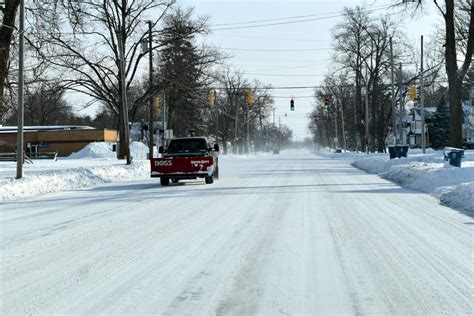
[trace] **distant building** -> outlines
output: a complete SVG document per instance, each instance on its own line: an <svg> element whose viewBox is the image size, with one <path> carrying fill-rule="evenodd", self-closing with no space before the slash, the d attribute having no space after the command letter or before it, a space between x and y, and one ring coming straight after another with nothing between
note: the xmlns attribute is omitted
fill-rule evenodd
<svg viewBox="0 0 474 316"><path fill-rule="evenodd" d="M24 150L30 157L34 157L43 154L57 153L58 156L63 157L67 156L82 149L91 142L107 142L112 144L117 142L117 132L113 130L101 129L97 129L87 126L24 126ZM17 126L0 126L0 153L11 153L16 151L17 130Z"/></svg>

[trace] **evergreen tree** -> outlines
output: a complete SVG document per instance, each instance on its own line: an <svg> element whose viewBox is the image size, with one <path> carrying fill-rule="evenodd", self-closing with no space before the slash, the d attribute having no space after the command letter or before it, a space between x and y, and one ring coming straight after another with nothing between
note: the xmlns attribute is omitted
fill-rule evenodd
<svg viewBox="0 0 474 316"><path fill-rule="evenodd" d="M184 11L178 9L173 13L165 18L165 26L160 41L163 48L161 52L160 63L159 86L165 91L168 110L168 128L172 129L175 136L186 136L193 132L197 135L204 135L208 129L210 119L207 101L207 87L209 83L209 77L206 73L209 67L218 57L211 51L197 47L195 36L205 33L207 28L205 19L192 20L192 10Z"/></svg>
<svg viewBox="0 0 474 316"><path fill-rule="evenodd" d="M450 141L449 136L450 129L449 128L449 108L446 101L444 95L440 100L436 111L434 115L431 119L427 120L430 144L433 149L440 149L444 147L449 146Z"/></svg>

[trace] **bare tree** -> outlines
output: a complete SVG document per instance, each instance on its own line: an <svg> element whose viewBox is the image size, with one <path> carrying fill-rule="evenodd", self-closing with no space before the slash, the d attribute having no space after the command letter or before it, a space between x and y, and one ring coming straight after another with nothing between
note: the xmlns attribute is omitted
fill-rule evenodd
<svg viewBox="0 0 474 316"><path fill-rule="evenodd" d="M250 136L253 140L257 150L263 150L265 143L265 132L264 128L265 122L269 116L274 102L273 98L269 91L270 86L266 86L258 80L254 80L251 85L251 89L253 90L254 98L254 104L250 108L249 118L250 130Z"/></svg>
<svg viewBox="0 0 474 316"><path fill-rule="evenodd" d="M64 97L65 93L65 89L60 84L52 82L54 83L41 83L35 87L29 87L25 93L25 124L32 125L58 125L67 124L74 116L74 112L72 106L66 102Z"/></svg>
<svg viewBox="0 0 474 316"><path fill-rule="evenodd" d="M141 43L148 37L146 19L152 20L152 28L156 27L175 0L155 1L151 0L135 1L115 0L111 1L103 1L52 3L37 2L35 7L31 8L36 12L30 18L37 37L30 40L36 46L38 55L55 66L60 77L68 89L80 92L105 105L114 113L123 118L120 96L122 92L122 81L125 81L125 88L127 92L132 87L139 71L139 65L146 53L141 51ZM130 100L129 115L134 112L136 108L153 93L150 89ZM120 158L126 156L128 141L125 136L125 129L119 126L121 140L125 145L120 147ZM123 74L120 70L120 47L124 47L125 70ZM151 49L158 49L157 45Z"/></svg>
<svg viewBox="0 0 474 316"><path fill-rule="evenodd" d="M219 124L220 138L222 139L225 153L228 150L227 145L230 141L232 144L234 153L237 153L240 134L240 127L243 116L242 116L245 99L245 92L250 86L249 82L243 78L243 74L240 72L232 72L229 68L219 75L220 80L219 81L223 86L224 91L221 92L222 95L219 100Z"/></svg>
<svg viewBox="0 0 474 316"><path fill-rule="evenodd" d="M216 76L223 89L219 94L219 137L223 140L224 152L228 152L227 143L232 143L234 153L238 153L238 148L245 145L243 141L246 137L246 130L247 122L249 125L249 137L254 143L257 149L262 149L265 132L265 122L269 117L274 101L269 92L269 87L256 80L250 82L244 78L243 73L239 71L232 71L228 68L222 71ZM254 96L254 103L249 108L246 102L247 93L250 88L253 92Z"/></svg>
<svg viewBox="0 0 474 316"><path fill-rule="evenodd" d="M461 23L456 23L455 14L455 9L454 0L445 0L445 11L438 7L445 20L446 34L446 49L445 53L446 61L446 72L448 77L449 91L450 117L450 141L452 146L460 148L463 146L462 119L463 115L462 102L462 83L472 61L472 57L474 50L474 5L471 1L466 1L471 5L466 7L470 10L468 31L461 29L458 34L462 39L467 38L463 61L460 67L458 65L458 55L463 53L461 50L456 48L456 26L463 28Z"/></svg>
<svg viewBox="0 0 474 316"><path fill-rule="evenodd" d="M401 47L405 47L403 37L398 31L398 24L388 17L372 18L364 7L357 7L353 9L346 8L345 19L333 29L335 52L336 69L332 72L345 71L344 80L326 80L326 87L315 96L320 97L324 94L336 96L335 102L341 102L342 97L337 95L331 87L353 86L352 99L346 108L350 118L352 127L349 139L355 142L355 147L361 148L362 143L367 143L372 151L383 151L385 146L385 136L393 114L390 103L391 92L389 88L390 68L390 54L389 39L396 36L394 60L400 59ZM369 99L368 120L366 121L366 109L365 102L362 102L362 92L365 85L368 89L365 93ZM369 128L368 140L366 139L365 130L367 124ZM338 77L337 74L331 74L330 77ZM330 135L329 131L325 134Z"/></svg>
<svg viewBox="0 0 474 316"><path fill-rule="evenodd" d="M13 33L15 29L15 25L16 13L20 3L20 0L5 0L1 9L2 15L2 24L0 28L0 122L1 124L6 117L7 109L6 102L4 98L8 75L11 47L13 40Z"/></svg>
<svg viewBox="0 0 474 316"><path fill-rule="evenodd" d="M357 117L354 117L355 127L359 134L359 144L364 138L364 131L362 123L363 119L362 100L363 72L364 61L369 57L368 46L370 39L367 31L370 21L369 16L363 7L357 7L354 9L345 8L345 20L336 26L333 31L334 45L336 53L334 57L336 61L344 68L350 69L354 76L355 86L355 105L356 109L355 112Z"/></svg>

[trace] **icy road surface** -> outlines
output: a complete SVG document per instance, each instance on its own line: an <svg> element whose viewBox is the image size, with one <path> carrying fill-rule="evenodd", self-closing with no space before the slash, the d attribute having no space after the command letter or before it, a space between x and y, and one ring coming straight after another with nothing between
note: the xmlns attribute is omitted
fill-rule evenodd
<svg viewBox="0 0 474 316"><path fill-rule="evenodd" d="M221 179L212 185L205 185L204 181L161 187L157 179L146 179L48 195L35 199L0 204L1 241L0 314L75 313L83 314L156 313L173 315L186 314L338 314L467 314L473 312L473 218L441 205L429 195L401 188L374 175L369 175L345 163L302 153L283 152L282 155L243 159L224 157L221 162Z"/></svg>

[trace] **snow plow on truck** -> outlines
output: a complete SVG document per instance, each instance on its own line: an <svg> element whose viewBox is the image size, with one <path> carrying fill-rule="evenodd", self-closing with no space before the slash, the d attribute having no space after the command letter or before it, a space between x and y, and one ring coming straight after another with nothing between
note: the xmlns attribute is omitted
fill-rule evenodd
<svg viewBox="0 0 474 316"><path fill-rule="evenodd" d="M202 137L189 137L185 138L178 138L171 140L166 150L161 145L159 148L160 158L153 158L150 160L151 168L151 177L159 177L161 185L165 186L169 185L169 182L178 183L179 180L190 179L204 178L207 185L213 183L214 179L218 179L219 174L218 159L219 147L216 143L213 148L210 147L206 138Z"/></svg>

